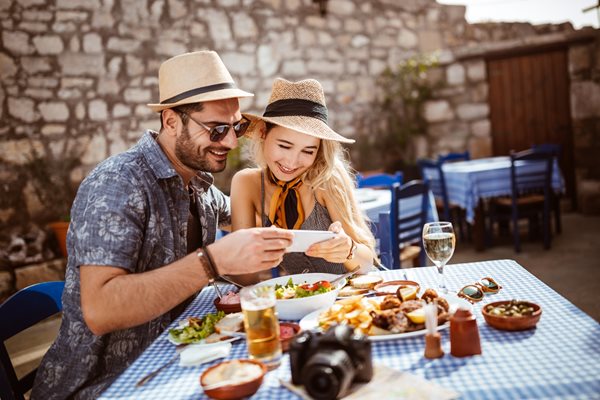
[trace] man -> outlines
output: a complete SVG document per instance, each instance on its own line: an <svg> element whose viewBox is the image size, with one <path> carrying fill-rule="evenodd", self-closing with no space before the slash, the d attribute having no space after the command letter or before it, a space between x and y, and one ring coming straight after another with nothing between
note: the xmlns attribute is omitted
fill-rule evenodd
<svg viewBox="0 0 600 400"><path fill-rule="evenodd" d="M230 223L229 199L212 185L212 173L225 169L227 153L238 145L238 137L244 134L247 126L240 113L238 98L253 95L237 88L216 52L202 51L173 57L161 65L159 72L160 104L148 104L154 111L161 112L161 128L159 133L147 131L138 143L128 151L110 158L97 166L81 184L72 209L72 218L68 238L68 261L63 299L63 320L57 339L42 361L32 393L32 399L95 398L171 323L190 301L192 296L218 275L254 272L270 268L280 263L285 249L291 242L291 233L278 229L251 229L235 232L215 242L216 228Z"/></svg>

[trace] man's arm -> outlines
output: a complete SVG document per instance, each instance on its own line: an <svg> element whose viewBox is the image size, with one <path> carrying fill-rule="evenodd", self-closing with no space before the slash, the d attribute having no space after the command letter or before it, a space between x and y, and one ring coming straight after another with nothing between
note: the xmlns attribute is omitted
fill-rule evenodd
<svg viewBox="0 0 600 400"><path fill-rule="evenodd" d="M202 265L205 260L199 258L195 252L173 263L151 271L135 274L116 267L85 265L80 267L81 287L81 301L84 320L93 334L100 335L117 330L133 327L153 319L167 312L195 293L208 283L208 278ZM237 231L208 246L210 252L216 265L217 272L222 275L239 274L243 272L256 272L273 267L281 262L286 247L291 244L292 234L286 230L274 228L256 228Z"/></svg>

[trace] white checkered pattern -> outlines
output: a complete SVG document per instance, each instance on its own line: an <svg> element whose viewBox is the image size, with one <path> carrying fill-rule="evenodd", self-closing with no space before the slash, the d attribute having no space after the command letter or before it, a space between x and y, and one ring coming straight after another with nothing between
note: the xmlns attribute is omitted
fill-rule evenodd
<svg viewBox="0 0 600 400"><path fill-rule="evenodd" d="M464 399L600 399L600 325L579 309L512 260L500 260L446 266L447 284L454 291L485 276L491 276L503 287L498 294L486 295L482 303L474 305L474 312L477 317L483 352L481 356L458 358L451 356L448 330L442 330L443 348L447 354L441 359L431 360L423 358L424 338L420 337L373 343L373 362L416 374L462 393ZM199 375L211 364L184 368L173 364L140 389L134 386L139 379L165 362L174 354L174 346L167 341L165 332L102 394L102 399L193 399L204 398L199 383ZM543 313L536 329L518 332L498 331L486 324L481 313L481 306L489 302L514 298L532 301L542 305ZM281 367L267 374L262 386L253 399L292 399L297 397L279 385L278 378L290 380L289 358L286 354ZM435 287L437 275L435 267L381 272L386 280L403 278L406 271L408 278L420 282L423 287ZM213 304L214 294L212 287L203 290L182 316L200 315L215 311ZM230 358L246 358L247 354L245 343L235 341Z"/></svg>
<svg viewBox="0 0 600 400"><path fill-rule="evenodd" d="M460 206L466 210L466 218L469 223L474 223L475 210L480 199L485 199L493 197L511 195L510 157L494 157L451 163L445 163L442 167L445 177L449 201ZM558 192L564 192L564 181L556 159L553 164L552 185L553 189ZM522 162L516 165L518 169L537 168L539 164ZM432 176L431 179L439 179Z"/></svg>

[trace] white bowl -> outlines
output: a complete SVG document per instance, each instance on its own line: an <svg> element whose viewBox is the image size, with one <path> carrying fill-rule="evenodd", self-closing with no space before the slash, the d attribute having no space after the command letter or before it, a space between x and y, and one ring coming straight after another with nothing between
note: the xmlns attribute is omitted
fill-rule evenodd
<svg viewBox="0 0 600 400"><path fill-rule="evenodd" d="M330 306L334 303L339 291L346 283L346 279L344 278L336 284L334 288L328 292L312 296L302 298L286 299L276 300L276 311L280 320L299 320L308 314L321 308ZM291 279L295 284L314 283L322 280L331 281L339 276L335 274L323 273L304 273L306 274L287 275L261 282L257 286L269 285L274 286L275 284L284 285Z"/></svg>

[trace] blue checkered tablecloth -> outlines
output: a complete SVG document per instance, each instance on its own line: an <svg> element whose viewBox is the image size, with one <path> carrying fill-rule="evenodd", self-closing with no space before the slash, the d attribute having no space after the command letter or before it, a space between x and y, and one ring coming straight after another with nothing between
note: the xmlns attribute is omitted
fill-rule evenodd
<svg viewBox="0 0 600 400"><path fill-rule="evenodd" d="M498 260L446 266L448 288L456 290L485 276L492 276L503 287L499 293L486 296L483 302L474 305L474 312L477 317L483 354L479 356L456 358L451 356L448 330L442 331L443 350L447 353L442 359L429 360L423 357L424 337L417 337L374 343L373 348L374 363L409 372L460 392L465 399L600 399L600 325L590 317L512 260ZM175 354L174 346L168 342L164 333L102 394L101 399L194 399L205 398L199 384L199 375L211 364L184 368L174 363L145 385L137 389L134 384L142 377L164 363ZM536 329L517 332L500 331L488 326L481 315L481 307L489 302L513 298L534 301L542 306L543 312ZM297 397L279 384L278 379L290 380L289 358L286 354L279 368L267 374L262 386L252 399L293 399ZM381 273L386 280L407 278L420 282L423 287L435 287L438 273L434 266ZM214 312L213 300L215 296L212 288L205 288L181 317ZM235 342L230 358L247 358L247 349L243 342Z"/></svg>
<svg viewBox="0 0 600 400"><path fill-rule="evenodd" d="M474 223L475 209L481 199L485 199L493 197L511 195L510 157L503 156L450 163L443 164L442 169L444 173L449 201L460 206L466 210L466 218L469 223ZM557 162L555 159L553 166L552 183L553 189L558 192L564 192L564 181ZM517 165L517 169L525 169L539 168L540 164L521 161ZM431 179L440 179L436 176L430 176Z"/></svg>

